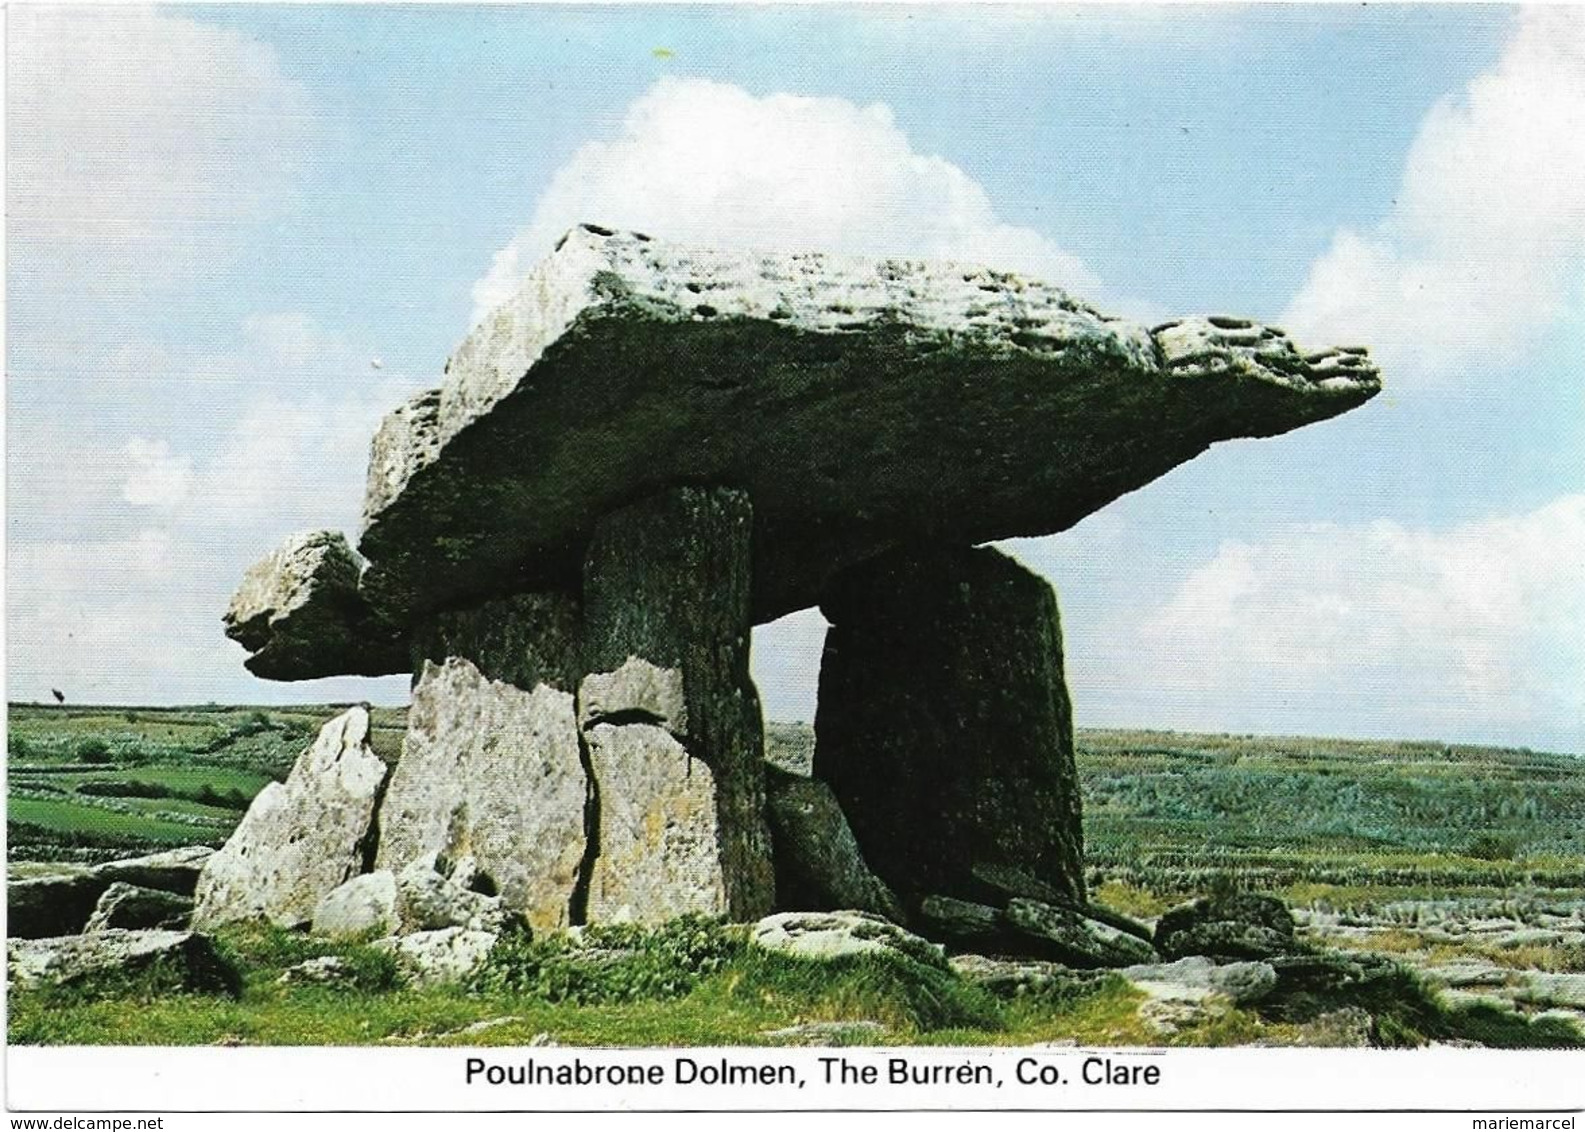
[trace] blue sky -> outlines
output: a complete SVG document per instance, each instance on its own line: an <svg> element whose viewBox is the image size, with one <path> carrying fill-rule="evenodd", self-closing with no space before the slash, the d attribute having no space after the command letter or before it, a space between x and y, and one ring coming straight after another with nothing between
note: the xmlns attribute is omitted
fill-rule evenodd
<svg viewBox="0 0 1585 1132"><path fill-rule="evenodd" d="M1294 6L1268 7L397 8L364 6L12 8L8 44L7 694L121 702L403 699L403 680L271 684L248 677L218 621L241 570L295 528L356 527L368 437L383 411L431 384L475 317L578 219L635 226L684 241L971 259L1037 273L1138 318L1227 311L1279 322L1305 346L1364 341L1383 364L1388 391L1358 413L1280 438L1224 445L1061 535L1005 547L1058 587L1080 724L1449 739L1585 750L1585 14L1569 8ZM822 621L806 612L756 633L756 670L771 715L810 718Z"/></svg>

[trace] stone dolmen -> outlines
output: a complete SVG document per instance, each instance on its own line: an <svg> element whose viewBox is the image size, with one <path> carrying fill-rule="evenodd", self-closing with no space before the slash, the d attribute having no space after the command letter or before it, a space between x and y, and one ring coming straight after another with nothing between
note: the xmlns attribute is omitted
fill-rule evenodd
<svg viewBox="0 0 1585 1132"><path fill-rule="evenodd" d="M1227 438L1273 435L1353 409L1380 391L1379 375L1361 347L1301 354L1281 331L1230 317L1181 319L1151 328L1101 314L1051 285L968 265L699 250L588 225L575 229L456 350L441 385L391 412L374 437L358 551L334 531L297 535L248 571L225 619L254 673L273 679L412 672L414 686L404 753L389 772L370 752L360 709L330 724L284 785L267 791L197 883L195 926L264 914L280 923L408 934L449 930L454 949L516 917L539 929L617 920L658 922L689 911L751 921L774 911L865 910L939 938L975 940L1013 931L1096 962L1148 962L1151 947L1086 903L1079 798L1056 598L1048 584L983 542L1057 532ZM821 669L812 780L768 769L749 653L752 626L816 604L831 622Z"/></svg>

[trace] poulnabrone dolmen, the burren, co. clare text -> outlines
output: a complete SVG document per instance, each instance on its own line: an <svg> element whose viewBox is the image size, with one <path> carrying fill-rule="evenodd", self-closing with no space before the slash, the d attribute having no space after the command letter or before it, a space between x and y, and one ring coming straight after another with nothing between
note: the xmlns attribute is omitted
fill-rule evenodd
<svg viewBox="0 0 1585 1132"><path fill-rule="evenodd" d="M1046 582L983 542L1057 532L1226 438L1270 436L1356 408L1381 388L1362 347L1301 354L1281 331L1234 318L1183 318L1152 328L1101 314L1053 286L976 266L694 249L587 225L574 230L456 350L441 386L393 410L374 437L359 547L333 531L297 535L248 571L225 619L254 673L278 680L412 672L415 681L403 754L390 770L367 746L368 713L356 708L328 724L285 783L268 787L198 880L194 926L258 917L333 933L371 932L447 950L464 963L509 923L541 929L624 920L652 923L690 912L735 919L856 909L879 940L894 922L946 942L1019 939L1084 966L1149 962L1151 943L1086 898L1079 797L1056 597ZM828 619L811 777L766 766L761 709L748 664L752 626L816 604ZM789 916L759 929L819 934L818 917Z"/></svg>

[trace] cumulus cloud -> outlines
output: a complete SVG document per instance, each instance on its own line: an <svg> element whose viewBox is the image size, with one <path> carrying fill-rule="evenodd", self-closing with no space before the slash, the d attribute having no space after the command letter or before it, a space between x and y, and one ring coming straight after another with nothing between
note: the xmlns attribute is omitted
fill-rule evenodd
<svg viewBox="0 0 1585 1132"><path fill-rule="evenodd" d="M474 286L475 320L511 295L519 279L576 223L588 221L651 232L664 238L719 246L970 260L1030 272L1091 297L1101 289L1098 279L1082 262L1033 230L1002 222L984 189L961 169L941 157L918 153L884 104L861 107L842 99L776 94L758 97L736 86L695 79L664 78L629 107L615 136L586 144L554 175L527 225L495 257L490 272Z"/></svg>
<svg viewBox="0 0 1585 1132"><path fill-rule="evenodd" d="M1405 161L1400 187L1391 214L1373 231L1339 230L1283 316L1283 324L1303 342L1364 341L1374 346L1390 376L1412 385L1504 372L1491 363L1506 361L1585 301L1585 27L1585 10L1566 6L1537 6L1521 11L1513 34L1493 68L1475 78L1459 96L1442 99L1425 119Z"/></svg>
<svg viewBox="0 0 1585 1132"><path fill-rule="evenodd" d="M304 90L283 75L273 49L238 33L166 12L120 5L24 5L8 13L8 221L17 276L35 286L64 279L79 288L126 284L128 272L145 279L170 272L183 255L202 254L191 239L195 227L255 215L292 182L292 159L309 117Z"/></svg>
<svg viewBox="0 0 1585 1132"><path fill-rule="evenodd" d="M1258 542L1230 541L1183 582L1171 599L1148 615L1131 643L1135 679L1169 705L1177 726L1240 727L1239 720L1287 718L1296 729L1340 733L1445 735L1585 747L1585 527L1585 495L1567 495L1529 513L1466 522L1442 530L1412 529L1386 520L1357 526L1326 524L1295 526Z"/></svg>

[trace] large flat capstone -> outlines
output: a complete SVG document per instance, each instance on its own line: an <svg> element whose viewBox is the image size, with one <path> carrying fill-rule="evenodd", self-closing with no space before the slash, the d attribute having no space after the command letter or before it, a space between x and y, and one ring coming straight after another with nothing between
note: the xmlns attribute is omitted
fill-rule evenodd
<svg viewBox="0 0 1585 1132"><path fill-rule="evenodd" d="M1280 331L1233 318L1185 319L1153 329L1102 314L1053 286L976 266L802 254L748 254L679 247L637 234L578 227L457 349L441 386L392 412L373 442L360 551L370 562L358 591L384 623L408 625L425 613L528 590L576 590L584 551L601 517L639 498L680 484L717 484L747 491L755 516L751 611L756 623L815 603L832 574L904 540L962 544L1055 532L1227 438L1272 435L1352 409L1380 390L1378 372L1359 347L1304 354Z"/></svg>

